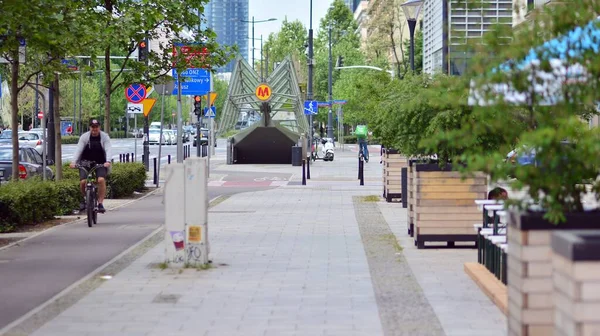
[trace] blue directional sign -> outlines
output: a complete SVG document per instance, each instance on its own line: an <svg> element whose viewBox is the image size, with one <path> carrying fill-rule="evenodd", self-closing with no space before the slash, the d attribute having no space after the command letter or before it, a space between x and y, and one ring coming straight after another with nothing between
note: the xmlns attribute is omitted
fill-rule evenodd
<svg viewBox="0 0 600 336"><path fill-rule="evenodd" d="M181 86L182 87L181 94L184 95L206 95L210 90L210 73L207 69L191 68L193 69L188 69L182 72L180 75L182 79ZM173 76L175 80L175 84L174 89L172 94L177 96L178 92L178 82L179 78L176 69L173 69Z"/></svg>
<svg viewBox="0 0 600 336"><path fill-rule="evenodd" d="M329 102L317 102L318 106L321 107L328 107L332 104Z"/></svg>
<svg viewBox="0 0 600 336"><path fill-rule="evenodd" d="M204 115L205 117L214 118L216 117L216 108L215 106L211 106L210 111L207 106L206 108L205 106L204 111Z"/></svg>
<svg viewBox="0 0 600 336"><path fill-rule="evenodd" d="M347 101L345 100L334 100L333 103L335 105L343 105L347 103Z"/></svg>
<svg viewBox="0 0 600 336"><path fill-rule="evenodd" d="M316 101L305 101L304 104L304 113L305 115L309 115L313 114L313 115L318 113L318 102Z"/></svg>

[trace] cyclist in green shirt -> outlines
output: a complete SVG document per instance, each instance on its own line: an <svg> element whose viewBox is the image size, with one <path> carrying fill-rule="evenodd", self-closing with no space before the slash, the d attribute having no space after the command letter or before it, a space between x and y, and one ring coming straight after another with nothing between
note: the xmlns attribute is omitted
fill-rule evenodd
<svg viewBox="0 0 600 336"><path fill-rule="evenodd" d="M365 160L367 163L369 159L368 142L368 129L366 125L358 125L356 129L355 134L357 136L359 147L359 152L362 151Z"/></svg>

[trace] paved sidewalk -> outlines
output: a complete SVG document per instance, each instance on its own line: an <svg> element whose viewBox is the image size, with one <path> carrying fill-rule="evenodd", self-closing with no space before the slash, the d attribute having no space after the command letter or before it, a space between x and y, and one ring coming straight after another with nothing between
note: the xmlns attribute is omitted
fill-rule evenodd
<svg viewBox="0 0 600 336"><path fill-rule="evenodd" d="M42 336L65 335L399 335L500 335L503 321L497 310L468 278L462 279L462 262L475 254L475 250L428 250L424 252L411 248L401 221L403 210L399 204L371 203L377 206L356 206L357 196L380 195L382 190L381 171L378 152L372 152L372 161L365 165L366 186L358 186L355 152L336 152L335 162L317 162L311 166L311 177L306 186L299 185L302 171L297 167L249 165L237 166L222 166L220 170L264 171L294 174L289 184L272 190L234 195L210 210L209 216L212 268L207 270L185 269L161 269L157 266L164 260L164 247L161 243L33 334ZM404 250L397 250L393 234L383 240L368 228L372 225L395 234ZM374 222L357 222L361 209L368 209ZM384 278L393 274L406 280L391 283ZM403 323L409 317L420 324ZM415 316L414 311L435 312ZM401 293L389 292L392 288L402 288ZM379 241L386 249L377 249ZM400 319L395 325L390 317ZM480 328L484 322L488 329Z"/></svg>

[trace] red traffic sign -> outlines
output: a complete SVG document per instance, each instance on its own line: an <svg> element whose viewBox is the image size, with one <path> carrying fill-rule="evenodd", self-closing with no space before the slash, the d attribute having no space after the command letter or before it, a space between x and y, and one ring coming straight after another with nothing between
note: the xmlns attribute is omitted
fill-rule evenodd
<svg viewBox="0 0 600 336"><path fill-rule="evenodd" d="M133 84L131 85L125 89L125 95L127 100L132 103L135 104L141 103L146 97L147 93L147 90L145 86L141 84Z"/></svg>
<svg viewBox="0 0 600 336"><path fill-rule="evenodd" d="M41 111L39 111L37 115L38 119L43 119L44 115L45 114Z"/></svg>
<svg viewBox="0 0 600 336"><path fill-rule="evenodd" d="M192 63L193 63L195 59L199 59L201 64L204 64L204 66L208 66L205 63L206 56L210 54L207 47L201 47L197 45L185 45L177 43L173 47L173 57L176 58L180 53L184 55L186 67L188 68L195 68ZM173 62L173 66L176 67L176 62Z"/></svg>

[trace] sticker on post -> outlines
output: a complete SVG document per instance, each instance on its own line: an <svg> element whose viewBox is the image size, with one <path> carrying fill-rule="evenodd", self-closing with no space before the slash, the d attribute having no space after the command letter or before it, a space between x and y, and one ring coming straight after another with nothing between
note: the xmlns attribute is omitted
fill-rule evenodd
<svg viewBox="0 0 600 336"><path fill-rule="evenodd" d="M170 234L175 247L176 251L179 251L184 250L185 246L184 241L184 231L170 231Z"/></svg>
<svg viewBox="0 0 600 336"><path fill-rule="evenodd" d="M190 226L189 229L189 238L188 242L191 243L201 243L201 227L199 226Z"/></svg>

